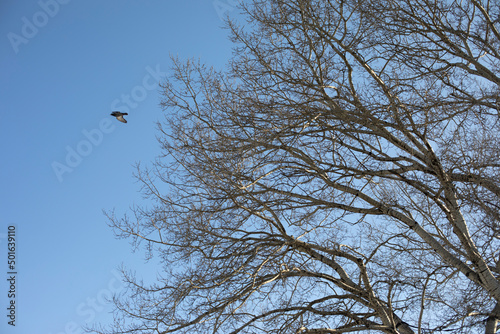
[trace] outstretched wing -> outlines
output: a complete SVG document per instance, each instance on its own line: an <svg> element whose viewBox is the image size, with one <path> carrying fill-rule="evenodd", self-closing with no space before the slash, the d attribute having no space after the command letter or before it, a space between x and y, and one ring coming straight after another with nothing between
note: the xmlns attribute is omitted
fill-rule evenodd
<svg viewBox="0 0 500 334"><path fill-rule="evenodd" d="M128 115L128 113L123 113L118 111L114 111L109 115L111 115L117 118L118 121L125 123L127 123L127 122L123 117L123 115Z"/></svg>
<svg viewBox="0 0 500 334"><path fill-rule="evenodd" d="M124 116L120 115L116 117L118 121L125 123L127 123L127 121L122 117Z"/></svg>

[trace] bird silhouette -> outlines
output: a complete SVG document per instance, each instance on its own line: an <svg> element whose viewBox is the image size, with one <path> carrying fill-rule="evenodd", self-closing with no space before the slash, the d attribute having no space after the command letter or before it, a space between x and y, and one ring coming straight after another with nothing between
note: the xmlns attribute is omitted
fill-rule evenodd
<svg viewBox="0 0 500 334"><path fill-rule="evenodd" d="M113 111L110 115L114 116L119 121L125 123L127 123L127 119L126 121L123 117L124 115L128 115L128 113L124 113L117 111Z"/></svg>

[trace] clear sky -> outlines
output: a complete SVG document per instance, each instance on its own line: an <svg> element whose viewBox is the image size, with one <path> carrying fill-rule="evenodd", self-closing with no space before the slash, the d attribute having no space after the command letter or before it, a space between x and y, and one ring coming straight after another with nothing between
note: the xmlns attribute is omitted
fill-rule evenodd
<svg viewBox="0 0 500 334"><path fill-rule="evenodd" d="M155 122L163 117L159 102L158 79L167 74L171 63L169 55L199 58L208 64L222 67L231 55L231 48L221 15L237 15L233 0L22 0L1 0L0 5L0 187L1 194L0 232L0 333L67 334L81 333L81 326L93 321L108 321L110 317L105 298L123 288L114 272L123 263L147 279L154 277L155 261L145 264L143 251L132 253L129 241L115 239L101 210L114 210L124 214L131 205L144 203L133 175L135 162L150 163L159 152ZM15 284L15 327L8 325L9 289L7 234L9 226L15 226L16 251ZM121 123L108 114L113 110L128 111L127 124Z"/></svg>

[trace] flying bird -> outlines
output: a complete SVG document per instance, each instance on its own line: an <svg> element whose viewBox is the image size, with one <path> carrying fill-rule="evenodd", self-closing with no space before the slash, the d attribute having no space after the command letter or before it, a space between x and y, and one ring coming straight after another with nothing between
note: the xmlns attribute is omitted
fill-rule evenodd
<svg viewBox="0 0 500 334"><path fill-rule="evenodd" d="M113 111L110 115L114 116L119 121L124 123L128 123L127 122L124 118L123 116L126 115L128 115L128 113L124 113L117 111Z"/></svg>

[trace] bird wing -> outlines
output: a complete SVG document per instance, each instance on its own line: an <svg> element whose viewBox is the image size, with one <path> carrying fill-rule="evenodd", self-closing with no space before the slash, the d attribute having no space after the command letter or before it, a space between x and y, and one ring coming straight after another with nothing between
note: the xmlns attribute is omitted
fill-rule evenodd
<svg viewBox="0 0 500 334"><path fill-rule="evenodd" d="M118 121L125 123L127 123L127 121L122 117L124 116L120 115L116 117Z"/></svg>

